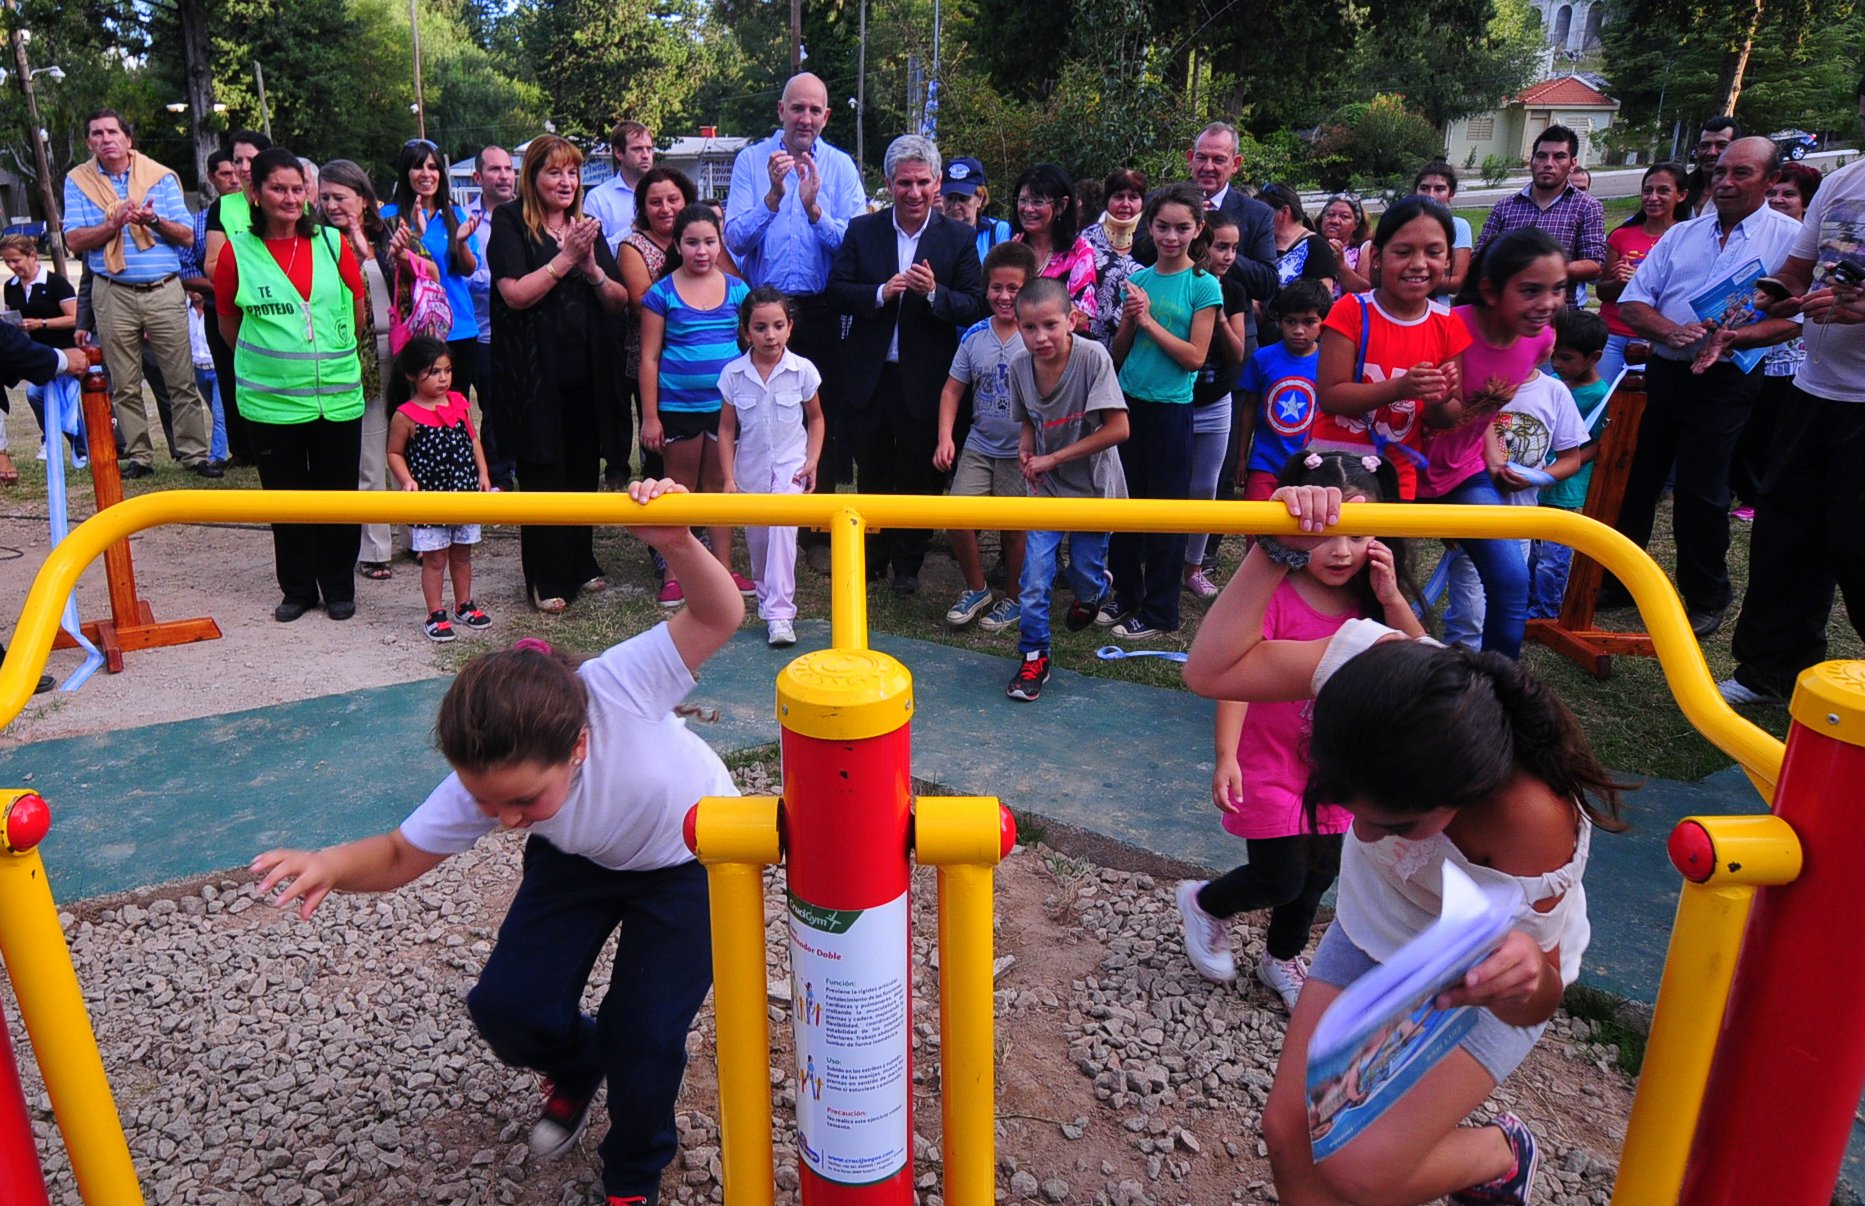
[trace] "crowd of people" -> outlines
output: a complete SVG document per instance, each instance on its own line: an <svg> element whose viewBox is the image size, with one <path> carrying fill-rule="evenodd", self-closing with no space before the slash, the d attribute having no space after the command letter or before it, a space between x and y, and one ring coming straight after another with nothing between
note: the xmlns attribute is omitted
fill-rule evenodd
<svg viewBox="0 0 1865 1206"><path fill-rule="evenodd" d="M54 346L93 326L111 376L126 476L149 471L144 365L166 381L175 459L210 478L227 455L255 463L265 488L589 491L633 477L636 501L685 490L1119 498L1278 500L1304 534L1250 541L1222 587L1217 538L1203 534L1003 533L1001 580L969 531L948 534L964 582L945 622L1019 633L1008 698L1035 702L1049 680L1055 582L1068 586L1064 626L1147 643L1180 631L1187 597L1207 606L1185 677L1218 701L1213 802L1250 849L1247 867L1179 890L1189 958L1214 981L1236 976L1227 917L1272 910L1258 974L1294 1015L1263 1126L1283 1200L1525 1201L1536 1140L1515 1117L1461 1124L1533 1046L1587 944L1583 873L1593 828L1618 829L1618 786L1594 761L1571 715L1518 665L1527 618L1559 612L1571 554L1514 539L1461 541L1440 645L1425 638L1406 543L1330 534L1341 501L1582 506L1608 399L1636 346L1648 354L1648 403L1619 525L1642 546L1665 488L1673 495L1678 588L1699 637L1716 632L1733 601L1727 562L1731 514L1755 522L1730 702L1774 702L1821 656L1835 590L1865 610L1859 476L1841 470L1865 431L1865 166L1822 177L1720 117L1705 123L1693 163L1651 166L1635 214L1609 232L1564 126L1535 135L1526 186L1494 205L1478 233L1450 209L1459 174L1434 161L1371 224L1357 197L1329 197L1314 215L1287 184L1244 189L1237 131L1213 122L1187 147L1185 180L1157 181L1130 167L1089 182L1044 162L1018 175L996 217L984 165L907 134L885 150L886 206L871 211L856 163L822 137L831 111L823 81L800 73L783 88L776 131L740 152L722 209L654 158L652 131L628 121L614 131L615 177L584 194L581 151L555 135L477 156L478 203L455 205L439 147L411 139L382 205L366 173L344 160L316 169L249 131L233 135L212 206L190 216L172 173L140 156L116 113L90 119L91 159L67 179L67 243L84 254L90 310L47 280L28 247L2 246L29 338ZM497 826L532 829L524 885L470 1008L500 1057L552 1077L532 1148L548 1155L572 1143L605 1074L614 1086L602 1162L611 1203L652 1203L672 1146L671 1110L704 980L692 940L706 931L679 825L691 799L731 789L704 743L673 737L678 703L754 597L772 647L795 643L797 561L826 569L826 548L791 529L751 529L747 576L734 569L731 530L646 529L671 621L578 668L541 641L475 661L443 703L439 740L457 772L394 834L324 852L272 851L254 866L308 915L329 890L379 890L408 882ZM1439 866L1519 889L1517 927L1450 997L1486 1007L1481 1024L1418 1088L1429 1103L1317 1166L1308 1148L1301 1042L1330 1000L1436 917ZM355 575L392 576L389 534L336 525L275 527L280 621L354 614ZM428 638L491 625L470 571L477 526L414 528ZM609 584L586 527L526 527L520 536L529 604L554 615ZM629 983L680 985L587 1019L577 1005L595 949L621 919ZM931 533L887 530L869 537L869 573L916 595ZM1318 902L1339 876L1341 905L1311 964L1302 957ZM1730 288L1747 300L1706 317L1702 298ZM217 412L196 379L231 387ZM211 296L211 324L184 288Z"/></svg>

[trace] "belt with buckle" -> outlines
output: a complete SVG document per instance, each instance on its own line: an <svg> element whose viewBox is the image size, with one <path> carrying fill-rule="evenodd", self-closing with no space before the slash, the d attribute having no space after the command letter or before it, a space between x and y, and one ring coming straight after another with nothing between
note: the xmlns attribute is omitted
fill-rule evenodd
<svg viewBox="0 0 1865 1206"><path fill-rule="evenodd" d="M170 282L177 279L178 274L170 273L156 280L145 283L132 283L120 281L106 276L101 278L118 287L139 292L148 292L158 289Z"/></svg>

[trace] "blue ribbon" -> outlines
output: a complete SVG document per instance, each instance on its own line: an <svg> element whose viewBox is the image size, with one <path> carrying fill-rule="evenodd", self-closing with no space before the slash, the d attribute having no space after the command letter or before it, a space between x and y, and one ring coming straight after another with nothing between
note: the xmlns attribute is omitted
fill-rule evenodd
<svg viewBox="0 0 1865 1206"><path fill-rule="evenodd" d="M58 433L76 434L79 429L81 412L80 387L77 379L61 373L44 390L48 434L46 466L51 543L54 548L66 538L69 529L65 477L65 445ZM66 600L60 626L86 654L84 663L59 686L60 691L77 691L105 662L103 654L82 634L75 587Z"/></svg>

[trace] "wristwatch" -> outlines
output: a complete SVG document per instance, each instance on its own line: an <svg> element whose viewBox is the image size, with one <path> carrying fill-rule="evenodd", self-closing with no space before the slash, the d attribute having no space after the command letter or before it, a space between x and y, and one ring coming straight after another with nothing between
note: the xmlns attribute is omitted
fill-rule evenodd
<svg viewBox="0 0 1865 1206"><path fill-rule="evenodd" d="M1292 572L1303 569L1310 561L1311 553L1296 549L1282 543L1271 536L1259 536L1257 540L1258 545L1272 562L1282 566Z"/></svg>

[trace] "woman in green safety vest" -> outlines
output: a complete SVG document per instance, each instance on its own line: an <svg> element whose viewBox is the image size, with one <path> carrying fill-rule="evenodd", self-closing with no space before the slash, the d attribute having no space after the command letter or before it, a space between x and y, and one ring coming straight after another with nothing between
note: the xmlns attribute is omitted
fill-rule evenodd
<svg viewBox="0 0 1865 1206"><path fill-rule="evenodd" d="M261 484L268 489L356 489L364 398L356 335L365 325L363 280L355 256L337 231L313 225L304 172L295 156L280 147L261 151L252 164L253 221L251 230L230 231L214 274L220 332L234 349L233 395L250 428ZM329 618L342 621L354 615L354 573L361 531L356 524L273 524L276 572L283 597L274 614L278 622L291 622L322 603Z"/></svg>

